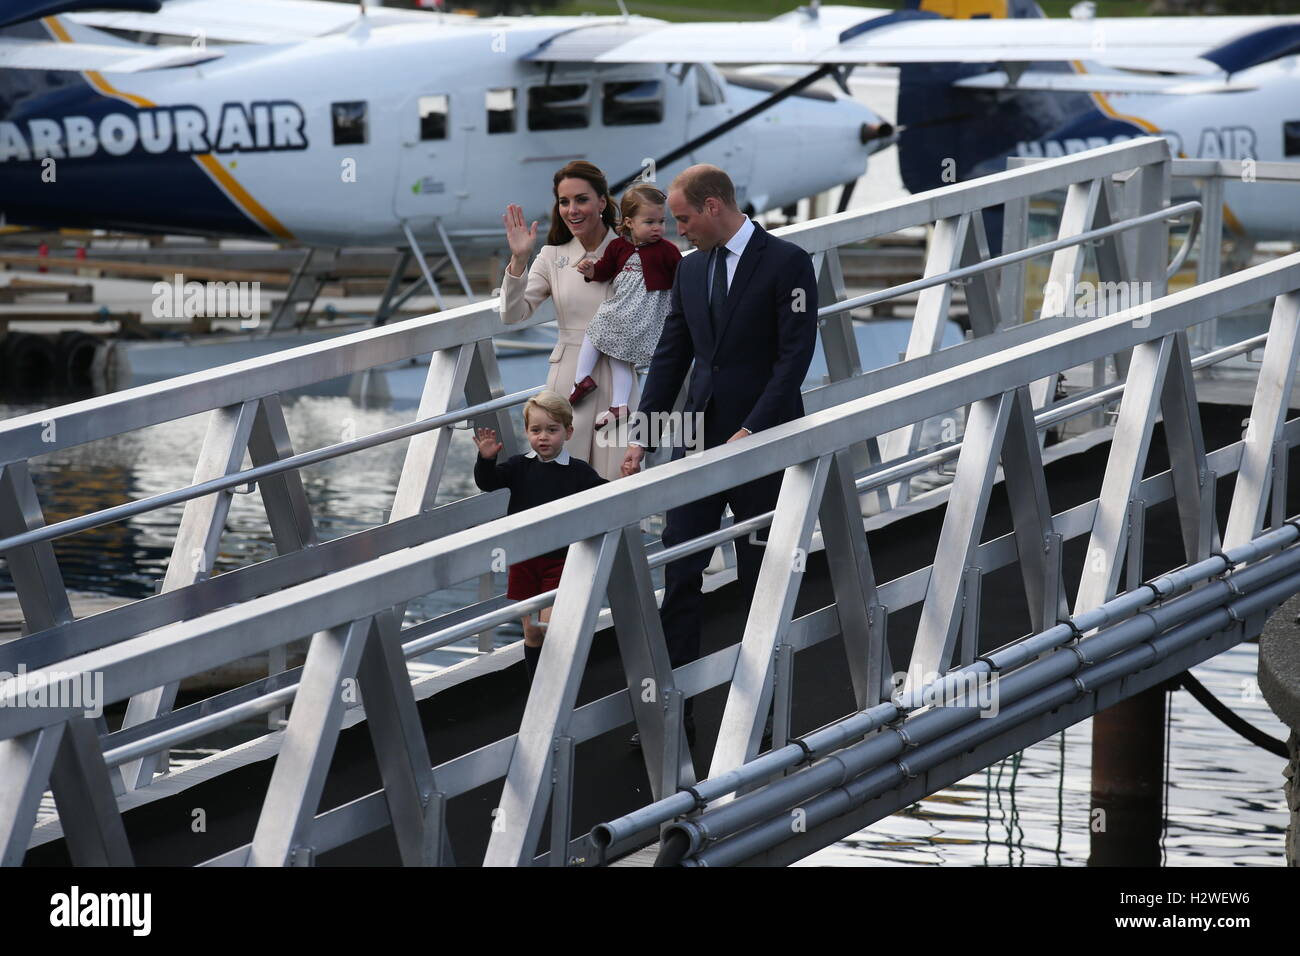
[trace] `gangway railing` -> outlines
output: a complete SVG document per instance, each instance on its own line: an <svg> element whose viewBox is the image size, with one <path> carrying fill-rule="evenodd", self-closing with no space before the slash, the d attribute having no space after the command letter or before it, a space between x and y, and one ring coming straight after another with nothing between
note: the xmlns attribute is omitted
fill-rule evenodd
<svg viewBox="0 0 1300 956"><path fill-rule="evenodd" d="M1243 195L1245 190L1256 190L1268 186L1300 187L1300 161L1261 161L1253 159L1197 159L1177 157L1171 161L1171 193L1174 199L1190 196L1200 203L1203 211L1190 230L1180 261L1194 244L1196 251L1195 282L1202 283L1221 276L1223 268L1223 245L1225 218L1232 222L1241 239L1249 239L1233 216L1229 201ZM1198 328L1190 344L1194 353L1211 351L1218 346L1217 320L1211 320ZM1021 169L1043 161L1032 157L1008 158L1008 169ZM1274 193L1280 205L1294 204L1299 196Z"/></svg>
<svg viewBox="0 0 1300 956"><path fill-rule="evenodd" d="M503 396L492 337L549 320L545 307L523 324L504 326L494 300L0 422L0 542L26 622L26 637L0 649L0 663L42 665L350 566L363 559L477 525L504 513L504 495L477 496L433 508L452 437L448 416L458 411L476 426L496 427L510 454L516 447L508 410L527 395ZM1022 261L1007 263L996 279L989 270L982 212L997 205L1004 209L1003 249L1010 253L1026 245L1028 202L1036 194L1064 189L1071 192L1051 266L1055 277L1078 275L1089 230L1108 230L1097 249L1109 276L1163 290L1166 223L1157 213L1167 208L1169 153L1162 139L1149 139L1098 150L778 231L812 253L819 284L819 333L831 384L806 394L808 409L844 395L837 387L863 378L838 252L839 247L928 222L936 224L926 263L926 277L970 282L981 299L971 311L976 335L1007 334L1022 321ZM47 526L28 463L43 455L200 413L211 414L191 486ZM51 543L64 534L185 501L160 594L76 621ZM296 389L431 352L431 362L414 424L346 442L296 455L283 412L283 396ZM321 543L299 468L412 434L386 525ZM232 494L256 482L278 557L212 576ZM933 355L940 340L953 286L944 280L921 291L907 356L914 361ZM131 700L123 728L133 740L170 728L177 687L164 684ZM859 476L888 458L905 465L919 456L919 428L913 423L894 436L872 437L853 448L853 472ZM140 756L112 778L116 791L147 786L160 766L157 753ZM466 612L478 616L503 607L501 598L490 598ZM908 475L891 486L895 502L909 497ZM413 625L428 634L447 625L446 617ZM1051 391L1040 382L1034 407L1042 407ZM875 488L881 507L891 504L886 487ZM284 686L281 676L260 688ZM246 452L254 468L240 470ZM978 282L965 272L981 267ZM1127 221L1112 211L1132 210ZM255 687L232 699L248 699Z"/></svg>
<svg viewBox="0 0 1300 956"><path fill-rule="evenodd" d="M1204 208L1200 241L1197 248L1197 283L1218 277L1223 272L1222 251L1225 216L1232 216L1227 200L1234 198L1233 193L1246 189L1257 189L1262 185L1288 186L1286 204L1293 204L1300 200L1300 161L1274 161L1174 158L1171 167L1173 190L1181 194L1188 186ZM1192 342L1193 350L1210 351L1218 345L1218 320L1212 320L1202 325L1197 341Z"/></svg>
<svg viewBox="0 0 1300 956"><path fill-rule="evenodd" d="M181 709L148 724L110 734L106 739L105 763L112 768L168 747L189 743L202 736L275 710L292 701L302 668L296 668L278 677L251 684ZM440 617L431 625L417 625L402 630L404 656L408 659L456 643L476 633L537 612L553 603L556 591L552 590L527 600L511 603L452 625ZM954 441L896 464L876 468L854 481L857 492L862 496L896 481L942 467L960 454L962 441ZM708 549L770 526L772 511L668 549L647 548L647 564L652 569L689 554ZM1109 404L1123 395L1122 382L1073 395L1071 399L1035 416L1035 427L1040 432ZM1192 360L1193 371L1261 347L1267 335L1261 335ZM258 471L248 471L244 476L258 478ZM877 380L877 375L868 375L867 381Z"/></svg>
<svg viewBox="0 0 1300 956"><path fill-rule="evenodd" d="M529 393L501 397L489 340L503 327L488 303L208 372L0 424L0 533L28 623L62 619L0 649L0 664L48 665L162 626L348 567L360 560L481 523L504 513L502 496L479 496L431 510L453 421L470 416L512 436L498 416ZM806 393L810 412L918 375L955 367L959 360L1013 346L1050 330L1052 316L1041 326L1020 326L1016 270L1024 260L1012 251L991 262L983 238L981 211L997 204L1006 210L1003 249L1022 247L1028 197L1063 187L1072 192L1058 242L1033 254L1053 253L1053 275L1078 275L1083 243L1107 238L1112 275L1135 275L1142 244L1122 246L1123 236L1161 233L1176 210L1160 205L1167 193L1168 155L1160 140L1152 140L1098 151L904 200L868 212L845 214L781 231L814 254L823 305L818 325L833 384ZM28 457L207 409L217 411L200 459L195 486L45 528L26 467ZM49 542L65 533L182 500L188 503L162 595L80 621L73 621ZM912 331L917 347L910 362L861 375L837 253L840 244L932 220L937 222L922 299ZM417 423L301 455L292 454L277 391L388 363L409 350L435 352ZM317 544L298 468L411 434L421 435L408 452L389 525ZM105 740L109 767L127 765L133 786L149 782L157 750L286 702L297 692L300 668L169 714L174 687L153 688L134 699L123 728ZM280 557L208 579L230 492L250 482L259 482ZM962 442L919 453L914 421L908 451L882 466L871 435L853 446L848 466L857 494L875 493L962 452ZM453 642L526 611L500 599L399 630L405 657ZM951 281L973 282L972 328L978 335L998 335L961 350L932 353ZM648 554L647 567L716 544L771 522L768 516L666 552ZM1039 425L1114 399L1113 386L1038 414ZM1157 287L1167 268L1162 259L1149 255L1144 263ZM1110 214L1124 196L1137 211L1127 221ZM1041 593L1033 604L1035 620L1052 620ZM877 684L866 672L855 677L859 689ZM246 446L255 469L238 471ZM1137 170L1117 189L1111 177ZM879 613L868 623L879 631L884 621ZM463 395L472 407L452 411Z"/></svg>
<svg viewBox="0 0 1300 956"><path fill-rule="evenodd" d="M592 840L598 853L664 826L658 865L676 864L713 866L791 861L865 826L964 776L973 766L986 764L1048 737L1115 700L1180 673L1210 656L1201 644L1213 639L1213 653L1258 634L1264 618L1300 589L1300 518L1293 518L1246 544L1161 576L1054 627L981 656L920 688L832 723L725 773L593 829Z"/></svg>
<svg viewBox="0 0 1300 956"><path fill-rule="evenodd" d="M747 438L563 500L547 510L504 517L58 662L0 684L0 779L8 780L0 807L0 843L6 863L21 859L39 796L52 778L70 851L77 862L128 862L130 856L96 729L75 707L17 707L32 687L65 702L85 674L101 675L106 701L120 701L201 671L314 634L253 841L212 862L259 864L309 862L320 852L391 824L406 863L448 861L444 811L449 798L505 776L502 801L483 826L491 829L486 863L532 864L548 804L553 810L550 863L564 863L575 850L568 817L573 745L635 719L653 795L660 799L693 782L680 731L681 698L728 683L728 701L708 778L724 777L755 757L770 700L788 729L789 683L779 676L797 650L825 640L842 640L860 711L882 703L891 667L884 638L890 613L914 603L922 606L904 693L922 696L933 675L975 663L973 612L959 610L981 571L1019 562L1036 631L1066 614L1060 559L1063 542L1086 534L1089 552L1107 560L1085 562L1073 613L1075 621L1119 592L1125 552L1140 548L1136 516L1158 500L1175 500L1187 564L1199 564L1222 546L1230 555L1256 538L1267 517L1269 496L1284 501L1286 452L1300 436L1286 417L1300 335L1300 254L1082 324L1058 318L934 354L908 370L882 369L872 383L900 380ZM417 595L481 575L499 549L519 560L570 545L539 667L518 734L432 768L405 668L397 608ZM639 522L645 517L778 470L784 477L742 643L673 671L668 666ZM970 411L933 566L878 586L860 516L851 449L859 442L967 405ZM1042 377L1122 350L1132 353L1101 495L1059 516L1051 514L1029 389ZM1233 309L1270 300L1275 304L1247 438L1207 455L1201 435L1186 330ZM381 791L317 815L320 795L345 707L337 688L353 678L359 683L384 785ZM629 690L573 708L598 613L607 596ZM836 597L832 606L794 620L794 601L818 519ZM981 529L1000 460L1012 505L1013 533L981 544ZM1161 476L1142 477L1156 416L1162 415L1172 468ZM1238 474L1230 515L1221 540L1212 506L1216 475Z"/></svg>

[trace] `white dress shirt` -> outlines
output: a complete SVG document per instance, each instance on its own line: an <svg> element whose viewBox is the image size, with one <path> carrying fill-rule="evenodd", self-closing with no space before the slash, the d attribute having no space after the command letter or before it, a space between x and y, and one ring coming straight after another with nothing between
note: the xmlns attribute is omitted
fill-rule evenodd
<svg viewBox="0 0 1300 956"><path fill-rule="evenodd" d="M562 465L568 465L570 461L570 455L567 448L560 450L559 454L551 459L539 459L547 464L553 462ZM531 450L523 457L532 458L541 458L535 450Z"/></svg>

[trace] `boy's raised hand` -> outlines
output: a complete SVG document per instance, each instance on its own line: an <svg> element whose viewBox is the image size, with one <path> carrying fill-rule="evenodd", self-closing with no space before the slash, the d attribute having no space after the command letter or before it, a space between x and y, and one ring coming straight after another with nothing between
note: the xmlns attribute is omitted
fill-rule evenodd
<svg viewBox="0 0 1300 956"><path fill-rule="evenodd" d="M480 428L475 430L473 437L480 455L486 459L494 459L504 446L497 438L497 434L494 429L486 428Z"/></svg>

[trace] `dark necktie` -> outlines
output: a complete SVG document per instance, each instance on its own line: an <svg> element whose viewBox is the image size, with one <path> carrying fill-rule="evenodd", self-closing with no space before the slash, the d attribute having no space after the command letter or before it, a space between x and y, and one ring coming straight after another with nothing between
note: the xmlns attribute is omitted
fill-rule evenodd
<svg viewBox="0 0 1300 956"><path fill-rule="evenodd" d="M711 324L716 338L719 332L727 293L727 279L726 268L728 248L724 245L719 245L715 250L712 281L709 301Z"/></svg>

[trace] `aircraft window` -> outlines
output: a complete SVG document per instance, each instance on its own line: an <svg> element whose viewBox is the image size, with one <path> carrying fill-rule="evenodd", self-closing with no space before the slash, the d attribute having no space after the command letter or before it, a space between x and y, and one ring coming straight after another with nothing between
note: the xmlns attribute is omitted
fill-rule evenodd
<svg viewBox="0 0 1300 956"><path fill-rule="evenodd" d="M723 92L707 69L698 66L696 70L697 82L697 96L699 105L715 105L725 102L725 97Z"/></svg>
<svg viewBox="0 0 1300 956"><path fill-rule="evenodd" d="M515 107L516 93L514 88L488 89L486 93L487 129L489 134L500 133L512 133L516 131L516 118Z"/></svg>
<svg viewBox="0 0 1300 956"><path fill-rule="evenodd" d="M438 140L447 139L448 133L449 97L445 93L420 97L418 103L420 122L420 140Z"/></svg>
<svg viewBox="0 0 1300 956"><path fill-rule="evenodd" d="M583 128L589 126L589 97L587 84L562 84L529 88L528 125L530 130L549 130Z"/></svg>
<svg viewBox="0 0 1300 956"><path fill-rule="evenodd" d="M334 145L363 144L367 142L367 103L363 101L331 103Z"/></svg>
<svg viewBox="0 0 1300 956"><path fill-rule="evenodd" d="M1284 157L1300 156L1300 119L1291 121L1285 121L1283 125Z"/></svg>
<svg viewBox="0 0 1300 956"><path fill-rule="evenodd" d="M611 126L660 123L663 119L663 99L660 81L652 80L638 80L634 81L604 83L602 118L604 125Z"/></svg>

